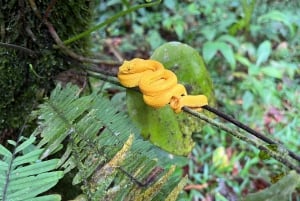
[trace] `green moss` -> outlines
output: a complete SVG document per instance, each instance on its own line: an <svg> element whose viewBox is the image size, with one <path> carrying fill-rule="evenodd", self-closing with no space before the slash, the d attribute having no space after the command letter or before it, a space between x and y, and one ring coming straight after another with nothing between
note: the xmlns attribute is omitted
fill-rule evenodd
<svg viewBox="0 0 300 201"><path fill-rule="evenodd" d="M0 134L6 128L18 128L23 124L26 117L39 100L40 94L47 94L54 86L53 81L58 73L75 66L68 63L67 57L54 47L55 42L51 37L46 26L42 22L35 14L29 4L29 1L4 1L0 11L0 30L1 42L23 47L35 52L34 56L28 52L16 47L7 47L0 44ZM53 25L60 38L63 40L85 31L89 26L92 20L92 6L90 1L82 0L74 1L57 1L52 9L48 19ZM84 55L88 54L89 44L89 37L69 44L69 48L76 52ZM48 1L35 1L37 7L42 16L45 14L48 7ZM29 64L34 68L30 70Z"/></svg>

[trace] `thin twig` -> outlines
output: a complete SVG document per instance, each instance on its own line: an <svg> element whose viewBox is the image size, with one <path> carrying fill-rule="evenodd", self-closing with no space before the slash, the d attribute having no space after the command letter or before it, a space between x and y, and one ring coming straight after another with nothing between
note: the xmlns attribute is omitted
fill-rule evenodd
<svg viewBox="0 0 300 201"><path fill-rule="evenodd" d="M35 0L28 0L31 7L31 8L37 17L40 19L42 18L40 13L36 5Z"/></svg>
<svg viewBox="0 0 300 201"><path fill-rule="evenodd" d="M90 58L85 57L74 52L65 46L66 45L62 42L55 29L51 22L48 21L48 18L50 13L56 2L55 0L52 0L48 6L46 13L46 14L43 19L42 18L40 12L37 7L35 3L35 0L29 0L30 5L35 14L38 18L42 20L42 22L46 25L50 34L59 48L67 55L74 59L75 59L81 62L91 63L98 64L107 64L112 65L119 64L119 62L102 60Z"/></svg>
<svg viewBox="0 0 300 201"><path fill-rule="evenodd" d="M32 41L39 45L37 42L37 38L33 32L32 31L30 27L28 26L30 25L26 25L25 30L27 34L31 37Z"/></svg>
<svg viewBox="0 0 300 201"><path fill-rule="evenodd" d="M43 22L44 21L47 19L48 19L49 16L56 3L56 0L51 0L50 3L49 3L43 18Z"/></svg>
<svg viewBox="0 0 300 201"><path fill-rule="evenodd" d="M122 63L114 64L110 64L110 62L106 63L107 60L104 61L104 63L98 64L94 64L88 63L90 64L85 64L75 59L70 57L67 55L63 58L72 64L73 64L81 69L86 70L84 71L89 71L93 73L97 73L108 76L113 77L117 77L118 72L117 74L118 69L121 64Z"/></svg>
<svg viewBox="0 0 300 201"><path fill-rule="evenodd" d="M218 122L208 117L201 113L195 111L187 107L183 107L183 111L192 115L212 125L225 131L235 137L243 141L251 144L263 151L264 151L272 157L283 164L284 164L291 169L293 169L300 173L300 167L295 165L291 161L287 160L286 154L281 152L277 152L270 149L264 145L252 139L247 137L236 130L234 130L221 123Z"/></svg>
<svg viewBox="0 0 300 201"><path fill-rule="evenodd" d="M34 51L24 47L17 45L13 44L5 43L0 42L0 46L4 47L9 48L15 49L26 53L30 55L31 56L36 56L36 53Z"/></svg>
<svg viewBox="0 0 300 201"><path fill-rule="evenodd" d="M114 44L113 40L111 39L107 39L106 41L105 39L105 43L109 48L109 49L121 64L122 61L124 61L124 59L120 52L119 52Z"/></svg>
<svg viewBox="0 0 300 201"><path fill-rule="evenodd" d="M102 74L103 75L115 77L117 77L117 73L113 72L110 67L110 70L108 70L102 69L94 65L94 66L93 65L89 66L83 66L83 68L89 71Z"/></svg>
<svg viewBox="0 0 300 201"><path fill-rule="evenodd" d="M79 60L77 61L83 62L97 64L108 64L113 65L118 64L121 62L112 61L108 61L96 59L90 58L85 57L74 52L65 46L58 35L53 26L48 20L45 20L44 22L47 27L50 34L56 43L59 48L67 55L74 59Z"/></svg>
<svg viewBox="0 0 300 201"><path fill-rule="evenodd" d="M118 80L109 78L108 76L103 75L90 72L88 72L88 75L95 78L100 79L104 81L106 81L118 86L123 87Z"/></svg>
<svg viewBox="0 0 300 201"><path fill-rule="evenodd" d="M276 145L281 146L281 145L271 139L260 133L256 131L244 124L240 122L228 115L208 105L201 107L206 110L207 110L228 121L240 128L244 130L258 138L267 143ZM300 156L297 155L293 152L286 148L287 151L291 157L300 162Z"/></svg>
<svg viewBox="0 0 300 201"><path fill-rule="evenodd" d="M83 32L69 39L64 41L65 46L66 45L71 43L84 37L97 30L98 30L106 25L111 23L115 21L121 17L138 9L145 7L149 7L157 5L162 1L160 0L156 1L154 1L154 2L137 5L130 8L124 11L119 12L115 15L101 23L95 26L90 29Z"/></svg>

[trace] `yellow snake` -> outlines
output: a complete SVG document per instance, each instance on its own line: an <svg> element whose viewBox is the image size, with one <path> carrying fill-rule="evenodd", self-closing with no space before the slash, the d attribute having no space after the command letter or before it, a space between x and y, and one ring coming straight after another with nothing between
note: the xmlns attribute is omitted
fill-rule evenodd
<svg viewBox="0 0 300 201"><path fill-rule="evenodd" d="M171 108L177 113L181 112L182 107L185 106L198 109L205 105L209 104L208 103L207 97L203 95L187 95L187 92L185 88L182 84L178 84L176 75L170 70L166 70L162 64L157 61L153 60L147 60L136 58L129 61L124 61L124 63L119 67L118 78L121 84L126 87L130 88L134 87L138 87L143 94L143 98L146 104L150 106L155 108L159 108L165 106L166 104L170 104Z"/></svg>

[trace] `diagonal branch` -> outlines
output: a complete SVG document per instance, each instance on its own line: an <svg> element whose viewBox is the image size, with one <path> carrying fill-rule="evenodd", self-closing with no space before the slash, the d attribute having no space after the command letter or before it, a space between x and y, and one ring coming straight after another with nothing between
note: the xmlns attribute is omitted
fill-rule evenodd
<svg viewBox="0 0 300 201"><path fill-rule="evenodd" d="M234 130L225 125L214 120L208 117L201 113L195 111L187 107L183 107L183 111L184 111L208 123L212 125L225 131L235 137L247 143L249 143L253 145L261 150L266 152L267 153L272 157L283 164L284 164L288 167L295 170L299 173L300 173L300 167L294 164L289 160L287 159L286 155L285 150L278 152L274 151L270 149L266 146L261 143L254 140L242 134L236 130Z"/></svg>
<svg viewBox="0 0 300 201"><path fill-rule="evenodd" d="M2 47L14 49L24 52L30 55L31 56L36 56L36 52L35 52L32 50L28 49L28 48L13 44L5 43L0 42L0 48L2 45Z"/></svg>
<svg viewBox="0 0 300 201"><path fill-rule="evenodd" d="M52 24L47 20L45 20L44 23L47 27L49 32L57 45L64 53L72 58L81 62L91 63L98 64L110 64L108 65L121 64L118 62L112 61L108 61L85 57L76 53L64 45L54 28Z"/></svg>
<svg viewBox="0 0 300 201"><path fill-rule="evenodd" d="M88 35L95 31L100 29L106 25L111 23L115 21L121 17L125 15L141 8L154 6L159 4L161 1L162 0L158 0L153 2L147 3L149 1L146 1L146 3L134 6L124 11L119 12L115 15L101 23L95 26L90 29L83 32L69 39L64 41L63 43L66 45L71 43Z"/></svg>
<svg viewBox="0 0 300 201"><path fill-rule="evenodd" d="M50 13L56 2L56 0L52 0L49 5L43 18L42 17L40 12L37 7L35 3L35 0L29 0L30 5L33 11L38 18L46 25L51 36L55 42L58 47L63 51L63 53L78 61L82 62L98 64L118 65L120 64L120 62L110 61L96 59L92 58L88 58L78 54L73 51L66 46L62 41L58 35L54 27L50 21L48 21L48 17L50 14Z"/></svg>
<svg viewBox="0 0 300 201"><path fill-rule="evenodd" d="M237 120L226 114L208 105L201 107L204 109L215 114L220 117L235 125L240 128L251 134L265 142L270 144L274 144L279 146L281 145L271 139L260 133L251 128ZM291 157L300 162L300 157L290 150L286 149L286 150Z"/></svg>

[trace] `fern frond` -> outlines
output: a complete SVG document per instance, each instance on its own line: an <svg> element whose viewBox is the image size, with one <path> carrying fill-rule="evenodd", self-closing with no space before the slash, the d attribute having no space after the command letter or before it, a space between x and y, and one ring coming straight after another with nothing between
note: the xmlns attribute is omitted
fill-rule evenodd
<svg viewBox="0 0 300 201"><path fill-rule="evenodd" d="M53 171L56 167L59 161L58 159L54 159L45 161L38 160L40 156L43 151L42 149L36 149L29 152L25 150L32 146L36 138L32 136L27 139L24 138L20 139L18 143L10 140L10 144L14 146L14 150L12 154L8 149L7 150L4 146L0 145L0 154L1 158L0 165L0 201L8 201L12 200L17 201L28 201L26 200L43 201L50 200L52 201L57 200L61 200L59 195L36 196L48 190L52 187L57 183L59 179L63 177L63 171ZM23 142L19 144L22 140Z"/></svg>
<svg viewBox="0 0 300 201"><path fill-rule="evenodd" d="M46 157L61 150L62 156L58 164L66 173L76 167L78 171L73 180L73 184L81 184L86 197L90 200L122 200L140 195L144 195L145 200L164 200L167 196L177 185L181 178L176 177L170 169L172 163L176 165L176 160L168 158L168 154L148 142L143 140L139 135L139 131L132 124L127 115L121 112L115 110L108 99L94 93L88 96L78 97L79 90L76 86L68 85L64 90L59 84L49 98L40 108L36 113L40 121L40 125L33 134L43 137L38 146L45 147L45 151L42 155L42 158ZM152 185L147 184L140 186L141 182L137 182L137 180L142 181L156 180L161 181L159 186L154 187L153 194L145 194L146 190L151 188ZM153 170L159 167L164 170L164 173L152 176L150 175ZM131 192L139 192L136 196ZM155 178L149 179L150 176ZM134 176L127 176L130 174Z"/></svg>

